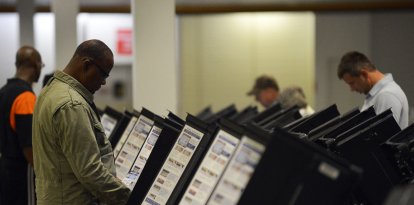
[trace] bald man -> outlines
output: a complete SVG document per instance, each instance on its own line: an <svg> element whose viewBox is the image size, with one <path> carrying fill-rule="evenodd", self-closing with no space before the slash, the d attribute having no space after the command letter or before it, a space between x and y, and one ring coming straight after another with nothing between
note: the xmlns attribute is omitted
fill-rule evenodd
<svg viewBox="0 0 414 205"><path fill-rule="evenodd" d="M74 204L78 205L101 204L122 205L127 202L130 191L116 176L113 152L110 143L105 135L97 110L93 101L93 94L105 84L114 64L112 52L105 43L98 40L88 40L78 46L73 56L63 71L56 71L53 76L42 90L35 108L33 123L33 143L34 165L36 176L36 192L38 205L53 205Z"/></svg>
<svg viewBox="0 0 414 205"><path fill-rule="evenodd" d="M34 200L34 196L32 144L32 116L36 99L32 89L32 84L38 81L43 65L39 52L32 47L24 46L17 51L15 64L16 68L16 73L14 78L8 79L7 84L1 88L0 93L0 151L1 155L0 162L0 204L9 205L26 204L35 204Z"/></svg>

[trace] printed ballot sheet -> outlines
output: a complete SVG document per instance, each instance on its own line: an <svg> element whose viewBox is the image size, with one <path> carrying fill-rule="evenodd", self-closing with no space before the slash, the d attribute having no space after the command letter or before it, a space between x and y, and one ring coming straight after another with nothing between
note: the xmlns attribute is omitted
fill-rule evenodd
<svg viewBox="0 0 414 205"><path fill-rule="evenodd" d="M217 183L224 170L231 158L239 142L239 139L228 133L220 129L201 163L185 192L179 204L182 205L204 205L207 201L210 195Z"/></svg>
<svg viewBox="0 0 414 205"><path fill-rule="evenodd" d="M265 149L265 146L245 136L243 136L241 141L234 154L234 157L230 160L229 165L217 185L207 204L210 205L233 205L237 204L239 200L257 165Z"/></svg>
<svg viewBox="0 0 414 205"><path fill-rule="evenodd" d="M173 147L166 160L160 170L151 187L146 195L142 204L149 205L162 205L166 204L169 198L178 182L186 167L198 146L204 134L196 129L186 124L183 129Z"/></svg>
<svg viewBox="0 0 414 205"><path fill-rule="evenodd" d="M131 169L127 175L123 180L123 183L132 191L139 178L142 171L143 170L148 159L162 130L162 129L154 125L151 130L148 136L143 145L141 150L138 155Z"/></svg>
<svg viewBox="0 0 414 205"><path fill-rule="evenodd" d="M126 176L133 164L147 137L154 122L154 121L143 115L141 115L127 139L124 145L120 151L116 159L115 164L117 173L117 177L122 180Z"/></svg>
<svg viewBox="0 0 414 205"><path fill-rule="evenodd" d="M127 126L119 140L119 141L116 145L114 150L114 154L115 158L117 157L121 149L128 137L135 125L138 119L136 116L133 116Z"/></svg>

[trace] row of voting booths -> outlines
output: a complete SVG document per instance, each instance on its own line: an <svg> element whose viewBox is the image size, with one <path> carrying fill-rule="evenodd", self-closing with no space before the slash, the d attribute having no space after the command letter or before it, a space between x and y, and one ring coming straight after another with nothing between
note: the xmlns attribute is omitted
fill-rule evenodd
<svg viewBox="0 0 414 205"><path fill-rule="evenodd" d="M215 113L208 107L194 115L188 113L184 120L171 112L164 116L158 115L145 108L139 110L119 112L109 107L102 111L101 119L106 134L113 146L117 176L132 192L127 205L230 205L279 204L300 205L309 204L330 205L335 204L352 205L356 204L377 205L408 204L414 200L414 189L410 185L412 181L414 168L413 152L414 124L401 131L390 110L377 114L373 108L362 111L356 108L341 114L335 104L303 118L296 106L286 109L277 104L259 113L257 107L249 106L240 111L233 104Z"/></svg>

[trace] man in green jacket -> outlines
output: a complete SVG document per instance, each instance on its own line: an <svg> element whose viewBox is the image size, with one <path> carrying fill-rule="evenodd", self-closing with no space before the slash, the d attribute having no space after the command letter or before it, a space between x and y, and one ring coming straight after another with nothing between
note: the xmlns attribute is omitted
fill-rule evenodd
<svg viewBox="0 0 414 205"><path fill-rule="evenodd" d="M34 168L36 176L36 192L38 205L57 205L62 204L75 205L103 204L118 205L126 203L130 193L129 189L125 186L116 177L113 154L111 145L104 133L97 110L93 101L93 94L105 84L113 65L113 53L104 43L98 40L88 40L78 46L72 58L63 71L56 71L53 77L43 89L36 104L33 119L33 142Z"/></svg>

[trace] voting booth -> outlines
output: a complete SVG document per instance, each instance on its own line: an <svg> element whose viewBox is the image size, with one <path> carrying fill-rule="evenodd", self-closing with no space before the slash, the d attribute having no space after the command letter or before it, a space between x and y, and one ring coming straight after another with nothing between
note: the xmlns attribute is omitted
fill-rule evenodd
<svg viewBox="0 0 414 205"><path fill-rule="evenodd" d="M255 106L248 106L238 112L233 104L213 113L210 108L206 108L196 116L187 113L185 120L170 112L165 116L160 116L143 107L140 111L122 112L106 111L103 115L113 141L117 177L132 191L127 204L187 205L286 204L300 205L305 204L378 204L391 203L399 193L396 189L413 181L414 165L414 152L411 148L414 144L414 124L402 131L395 121L390 109L376 115L373 107L360 111L357 107L341 115L334 104L305 117L301 116L296 106L283 109L278 103L260 113Z"/></svg>

